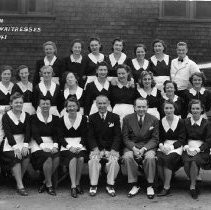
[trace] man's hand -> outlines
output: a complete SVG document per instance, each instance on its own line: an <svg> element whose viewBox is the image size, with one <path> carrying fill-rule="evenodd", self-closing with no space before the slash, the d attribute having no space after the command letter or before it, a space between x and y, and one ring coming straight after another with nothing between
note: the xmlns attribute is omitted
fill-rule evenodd
<svg viewBox="0 0 211 210"><path fill-rule="evenodd" d="M135 157L139 157L140 156L139 153L140 155L140 150L134 146L132 149Z"/></svg>

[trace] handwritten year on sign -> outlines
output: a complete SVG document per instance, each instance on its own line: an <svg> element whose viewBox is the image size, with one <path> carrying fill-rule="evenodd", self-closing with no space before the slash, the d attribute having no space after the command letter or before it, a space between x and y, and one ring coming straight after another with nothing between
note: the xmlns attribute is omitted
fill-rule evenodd
<svg viewBox="0 0 211 210"><path fill-rule="evenodd" d="M40 33L41 31L41 27L24 26L7 25L0 25L0 40L4 40L8 38L8 35L10 35L14 33L22 32L27 33ZM0 24L3 23L4 23L4 19L1 19L0 17Z"/></svg>

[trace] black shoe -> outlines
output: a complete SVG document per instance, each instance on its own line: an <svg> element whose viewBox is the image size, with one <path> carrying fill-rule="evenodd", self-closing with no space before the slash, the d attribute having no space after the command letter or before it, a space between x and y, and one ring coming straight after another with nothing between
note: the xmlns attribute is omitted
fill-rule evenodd
<svg viewBox="0 0 211 210"><path fill-rule="evenodd" d="M79 185L77 185L76 188L77 194L83 194L84 192L81 186Z"/></svg>
<svg viewBox="0 0 211 210"><path fill-rule="evenodd" d="M52 186L50 187L46 187L46 189L47 193L53 196L56 196L56 193Z"/></svg>
<svg viewBox="0 0 211 210"><path fill-rule="evenodd" d="M77 189L75 188L71 188L71 195L73 198L77 198Z"/></svg>
<svg viewBox="0 0 211 210"><path fill-rule="evenodd" d="M115 190L113 186L106 186L106 191L111 197L115 197L116 195L116 194Z"/></svg>
<svg viewBox="0 0 211 210"><path fill-rule="evenodd" d="M39 187L38 192L38 193L42 193L46 191L46 185L44 183Z"/></svg>
<svg viewBox="0 0 211 210"><path fill-rule="evenodd" d="M97 186L90 186L90 188L89 192L90 196L95 196L97 193Z"/></svg>
<svg viewBox="0 0 211 210"><path fill-rule="evenodd" d="M199 198L198 197L198 193L196 189L190 189L190 193L192 198L195 199Z"/></svg>
<svg viewBox="0 0 211 210"><path fill-rule="evenodd" d="M170 193L170 189L167 189L163 188L163 190L158 194L157 195L158 197L165 196L169 195Z"/></svg>
<svg viewBox="0 0 211 210"><path fill-rule="evenodd" d="M24 189L26 188L20 188L22 189L17 189L17 193L22 196L28 196L28 194L26 190Z"/></svg>

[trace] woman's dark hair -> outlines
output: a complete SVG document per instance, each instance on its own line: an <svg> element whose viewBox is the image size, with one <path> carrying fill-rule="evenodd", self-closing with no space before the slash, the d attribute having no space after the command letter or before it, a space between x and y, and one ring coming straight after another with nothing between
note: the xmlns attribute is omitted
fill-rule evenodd
<svg viewBox="0 0 211 210"><path fill-rule="evenodd" d="M126 80L130 81L132 77L131 69L128 65L124 64L121 64L117 65L115 69L116 69L116 72L118 72L118 69L123 69L121 68L125 69L128 74L128 79Z"/></svg>
<svg viewBox="0 0 211 210"><path fill-rule="evenodd" d="M174 101L170 99L167 100L166 99L162 105L162 109L163 111L166 104L170 104L173 105L174 109L176 110L178 108L176 104L177 103L172 102Z"/></svg>
<svg viewBox="0 0 211 210"><path fill-rule="evenodd" d="M196 72L194 73L190 76L189 80L192 86L193 84L193 77L196 76L200 77L202 80L202 86L204 86L206 81L206 78L203 72Z"/></svg>
<svg viewBox="0 0 211 210"><path fill-rule="evenodd" d="M67 71L63 73L62 78L62 84L65 84L66 83L66 79L69 73L73 74L77 81L78 82L79 81L79 77L76 73Z"/></svg>
<svg viewBox="0 0 211 210"><path fill-rule="evenodd" d="M163 40L159 39L155 39L152 44L153 53L154 51L155 53L154 49L154 45L157 43L161 43L162 44L164 48L163 52L166 52L167 48L167 46Z"/></svg>
<svg viewBox="0 0 211 210"><path fill-rule="evenodd" d="M19 75L21 70L27 68L29 72L29 68L25 65L21 65L17 68L16 77L17 81L21 81L21 79Z"/></svg>
<svg viewBox="0 0 211 210"><path fill-rule="evenodd" d="M122 42L123 48L122 47L122 52L124 52L125 45L125 41L119 37L118 37L114 39L113 38L112 45L112 53L114 49L113 47L116 41L117 42L118 40L118 42Z"/></svg>
<svg viewBox="0 0 211 210"><path fill-rule="evenodd" d="M10 97L10 103L11 103L15 100L19 98L22 98L23 100L23 96L20 92L17 92L13 93Z"/></svg>
<svg viewBox="0 0 211 210"><path fill-rule="evenodd" d="M134 53L135 57L136 55L137 48L142 47L144 50L146 54L147 50L147 49L145 45L140 43L139 43L135 45L134 49Z"/></svg>
<svg viewBox="0 0 211 210"><path fill-rule="evenodd" d="M200 104L201 107L203 111L202 110L202 114L205 109L204 104L199 100L197 99L193 99L189 102L188 107L188 112L191 113L191 109L193 104Z"/></svg>
<svg viewBox="0 0 211 210"><path fill-rule="evenodd" d="M99 37L91 37L89 41L88 51L91 53L90 43L93 41L97 41L100 45L100 47L99 51L102 51L103 50L103 46L102 45Z"/></svg>
<svg viewBox="0 0 211 210"><path fill-rule="evenodd" d="M81 49L85 48L84 47L84 42L82 40L78 39L74 39L70 44L70 49L71 55L73 53L72 49L75 43L80 43L81 45Z"/></svg>
<svg viewBox="0 0 211 210"><path fill-rule="evenodd" d="M178 91L177 84L174 82L170 80L166 80L163 84L163 88L165 93L166 91L166 85L170 83L173 84L174 88L174 92L177 92Z"/></svg>
<svg viewBox="0 0 211 210"><path fill-rule="evenodd" d="M40 96L39 99L39 106L41 101L41 100L45 100L43 101L49 100L51 105L51 97L47 96Z"/></svg>
<svg viewBox="0 0 211 210"><path fill-rule="evenodd" d="M107 62L103 61L98 63L97 62L96 71L97 71L100 66L106 66L108 70L108 66Z"/></svg>
<svg viewBox="0 0 211 210"><path fill-rule="evenodd" d="M151 86L152 88L155 87L156 83L154 80L153 75L154 74L150 71L142 71L139 77L138 82L140 87L143 88L144 88L143 83L143 78L147 75L149 75L151 77L152 83L151 81Z"/></svg>
<svg viewBox="0 0 211 210"><path fill-rule="evenodd" d="M80 104L76 97L75 96L71 96L67 98L65 102L64 107L66 108L69 102L74 102L77 106L77 111L81 110L80 109Z"/></svg>
<svg viewBox="0 0 211 210"><path fill-rule="evenodd" d="M4 71L9 70L10 70L10 71L12 75L12 71L14 69L9 65L2 65L0 69L0 73L1 75Z"/></svg>

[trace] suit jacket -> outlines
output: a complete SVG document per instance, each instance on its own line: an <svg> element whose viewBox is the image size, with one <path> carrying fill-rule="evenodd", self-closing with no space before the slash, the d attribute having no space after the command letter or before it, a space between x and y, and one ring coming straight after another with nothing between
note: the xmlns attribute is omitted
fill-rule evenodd
<svg viewBox="0 0 211 210"><path fill-rule="evenodd" d="M89 126L88 137L88 141L89 147L91 150L97 147L101 150L105 149L109 151L112 149L119 152L119 148L121 143L121 135L120 120L118 115L111 112L108 112L104 121L102 120L100 115L98 111L97 113L91 115L90 114L88 128Z"/></svg>
<svg viewBox="0 0 211 210"><path fill-rule="evenodd" d="M138 118L136 113L134 113L127 115L123 120L123 141L126 147L131 150L135 145L138 149L144 147L148 150L154 149L157 147L159 140L159 122L157 118L147 113L145 115L143 123L142 121L142 125L141 129L138 122Z"/></svg>

